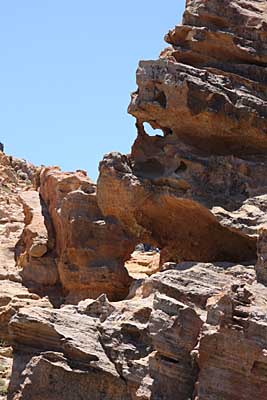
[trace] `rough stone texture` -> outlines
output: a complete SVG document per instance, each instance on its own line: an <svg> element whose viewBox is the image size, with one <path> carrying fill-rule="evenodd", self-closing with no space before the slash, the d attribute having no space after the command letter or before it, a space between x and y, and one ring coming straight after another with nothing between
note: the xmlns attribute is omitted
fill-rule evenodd
<svg viewBox="0 0 267 400"><path fill-rule="evenodd" d="M171 399L176 397L180 399L252 399L252 392L260 400L265 398L267 386L266 369L267 363L265 345L266 329L267 289L255 282L254 267L230 264L216 265L210 264L184 263L179 265L165 265L168 269L145 280L141 289L141 295L118 303L109 303L106 297L81 302L78 307L65 306L59 310L45 310L37 307L22 309L12 318L9 328L14 350L14 368L10 389L10 399L29 399L32 394L39 399L59 399L61 391L64 399L80 398L87 399L87 393L91 392L94 399ZM70 387L75 384L75 393ZM83 376L80 382L77 374Z"/></svg>
<svg viewBox="0 0 267 400"><path fill-rule="evenodd" d="M54 249L55 243L52 224L44 204L41 204L39 192L31 190L33 191L22 192L20 196L23 205L25 218L25 227L19 243L17 245L17 264L22 267L22 274L23 281L29 285L34 284L34 285L52 287L58 284L59 278L55 260L55 253Z"/></svg>
<svg viewBox="0 0 267 400"><path fill-rule="evenodd" d="M97 204L95 186L83 172L69 173L64 173L55 168L43 170L40 175L40 195L48 210L55 232L57 267L60 281L68 302L77 302L88 297L95 298L105 292L111 300L120 300L127 296L131 280L123 263L129 258L135 244L131 236L125 233L114 218L104 218Z"/></svg>
<svg viewBox="0 0 267 400"><path fill-rule="evenodd" d="M6 396L8 391L9 380L11 375L12 361L12 349L4 343L3 342L0 346L0 400L6 400Z"/></svg>
<svg viewBox="0 0 267 400"><path fill-rule="evenodd" d="M47 298L40 298L36 293L31 293L27 288L22 285L21 270L16 264L15 260L17 243L21 236L24 226L24 216L20 193L28 193L27 190L31 188L31 179L34 175L35 171L34 167L22 160L15 160L7 156L0 152L0 400L6 400L7 389L12 367L12 352L7 343L10 339L8 329L8 324L10 320L20 308L35 305L49 309L51 305ZM15 166L22 167L27 174L27 179L17 172Z"/></svg>
<svg viewBox="0 0 267 400"><path fill-rule="evenodd" d="M258 232L266 223L265 209L267 132L266 127L267 106L265 78L266 71L266 4L261 1L204 1L192 0L187 2L182 25L178 25L166 35L165 39L171 46L162 52L159 61L141 61L137 73L138 90L132 95L129 111L136 119L138 136L128 157L113 153L106 156L100 164L100 174L98 182L98 201L104 216L114 216L133 234L139 238L155 244L162 249L161 258L162 262L171 260L240 261L256 258L256 239ZM149 123L152 127L161 131L161 135L149 136L146 132L144 123ZM118 206L117 193L124 200ZM228 10L222 15L221 8Z"/></svg>
<svg viewBox="0 0 267 400"><path fill-rule="evenodd" d="M125 267L126 267L130 275L136 279L141 278L145 278L159 271L160 267L160 253L155 251L142 252L137 250L131 254L131 258L125 263Z"/></svg>
<svg viewBox="0 0 267 400"><path fill-rule="evenodd" d="M266 339L266 308L267 304L266 289L258 285L235 284L231 286L231 291L215 298L214 304L212 298L207 320L211 324L205 326L199 344L198 363L200 370L197 387L198 399L212 399L216 398L235 399L241 398L248 400L253 398L262 399L266 398L267 388L266 372L267 360L265 347Z"/></svg>
<svg viewBox="0 0 267 400"><path fill-rule="evenodd" d="M22 192L21 197L24 208L25 220L25 242L26 250L31 257L38 258L42 256L47 253L48 249L48 232L46 227L41 205L38 192L33 191Z"/></svg>
<svg viewBox="0 0 267 400"><path fill-rule="evenodd" d="M129 112L136 117L137 137L130 155L108 154L101 163L97 189L83 171L65 173L56 168L36 169L22 161L11 159L0 152L0 337L10 342L15 353L8 396L8 400L106 400L254 400L266 400L267 392L267 311L266 234L267 188L266 167L267 133L266 128L267 4L260 0L187 0L183 23L169 32L165 39L171 46L164 50L157 61L141 61L137 73L138 89L132 96ZM132 252L140 242L160 248L160 261L153 265L147 255ZM48 300L39 295L49 287L55 288L53 304L62 308L53 308ZM162 135L149 136L145 129L145 122L162 131Z"/></svg>
<svg viewBox="0 0 267 400"><path fill-rule="evenodd" d="M164 51L159 61L141 63L137 73L138 93L133 95L130 111L140 120L150 122L154 127L170 130L185 141L194 145L205 153L222 154L246 154L265 153L267 140L264 118L266 117L266 96L265 92L266 70L266 5L264 1L219 0L205 1L192 0L187 2L182 26L178 25L164 38L173 46ZM222 7L226 11L222 14Z"/></svg>
<svg viewBox="0 0 267 400"><path fill-rule="evenodd" d="M161 249L161 262L170 261L194 260L213 261L237 261L252 260L256 258L256 240L240 232L221 225L212 213L200 203L187 196L182 197L184 190L179 189L179 179L171 181L161 176L159 184L156 180L135 175L128 157L112 153L106 156L100 164L100 175L98 180L97 193L98 203L104 215L116 217L127 230L141 242L154 244Z"/></svg>
<svg viewBox="0 0 267 400"><path fill-rule="evenodd" d="M21 307L31 306L36 304L41 307L48 308L52 306L46 297L42 299L36 294L29 292L27 288L21 285L21 283L9 281L10 280L0 280L0 340L9 340L8 324L11 318Z"/></svg>
<svg viewBox="0 0 267 400"><path fill-rule="evenodd" d="M261 229L258 240L258 260L255 267L258 282L259 282L267 286L267 230L265 229Z"/></svg>
<svg viewBox="0 0 267 400"><path fill-rule="evenodd" d="M27 309L22 309L12 321L10 325L11 336L16 340L14 365L20 367L26 357L23 353L16 358L16 348L22 345L40 350L40 346L45 352L28 359L26 369L20 377L17 370L12 376L10 389L15 392L19 389L20 393L14 396L15 399L53 399L71 398L77 400L89 395L93 399L129 399L127 392L125 381L121 379L114 365L107 356L99 339L98 322L93 318L75 313L73 309L56 311L43 310L39 308L33 308L29 313ZM27 374L31 374L31 379L27 379Z"/></svg>

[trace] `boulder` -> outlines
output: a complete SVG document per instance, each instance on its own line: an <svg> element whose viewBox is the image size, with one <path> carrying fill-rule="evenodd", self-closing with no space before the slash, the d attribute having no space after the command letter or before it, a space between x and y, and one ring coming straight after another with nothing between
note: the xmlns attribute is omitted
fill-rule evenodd
<svg viewBox="0 0 267 400"><path fill-rule="evenodd" d="M55 238L55 254L59 280L68 303L76 303L85 298L95 298L104 293L112 300L120 300L127 296L131 282L130 278L123 263L129 258L136 242L123 229L114 218L104 218L97 204L96 191L95 185L85 176L83 171L72 173L64 173L55 168L47 168L40 173L40 196L48 211L53 227Z"/></svg>

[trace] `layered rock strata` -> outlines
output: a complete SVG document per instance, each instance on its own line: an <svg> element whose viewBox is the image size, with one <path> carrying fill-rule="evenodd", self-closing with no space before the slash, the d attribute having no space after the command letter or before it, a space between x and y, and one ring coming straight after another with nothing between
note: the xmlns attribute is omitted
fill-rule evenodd
<svg viewBox="0 0 267 400"><path fill-rule="evenodd" d="M40 307L48 308L52 307L48 299L42 298L35 293L31 293L22 283L21 270L16 264L15 260L17 243L21 236L24 226L24 216L22 203L20 197L20 192L28 193L27 190L31 188L35 173L34 166L24 161L7 156L0 150L0 400L6 400L8 389L8 383L10 378L12 366L12 351L8 344L10 338L8 330L8 323L20 308L30 307L36 304Z"/></svg>
<svg viewBox="0 0 267 400"><path fill-rule="evenodd" d="M256 258L256 238L258 228L266 223L266 216L250 219L251 209L264 207L266 188L266 113L267 109L265 80L266 54L266 7L262 1L200 1L187 1L182 25L178 25L166 35L165 39L171 46L162 52L159 61L141 61L137 73L138 90L132 95L129 111L137 120L138 135L129 157L113 153L106 156L100 165L100 174L98 182L98 195L100 207L105 216L116 216L122 225L141 239L154 243L162 249L162 262L169 260L242 261ZM150 136L145 132L145 122L160 131L161 135ZM124 206L117 206L116 198L118 190ZM228 11L222 16L220 11L222 7ZM240 223L241 212L245 217ZM116 191L111 191L110 187L116 187Z"/></svg>
<svg viewBox="0 0 267 400"><path fill-rule="evenodd" d="M9 398L29 400L33 397L37 399L87 399L89 392L92 399L195 399L240 399L251 400L254 394L257 399L265 399L267 387L266 369L267 365L265 346L266 329L267 290L256 282L253 267L229 264L220 265L184 263L170 268L147 279L144 283L139 297L117 303L109 303L105 295L96 300L85 300L77 306L65 306L59 310L44 310L40 308L22 309L12 319L9 327L14 350L14 369L10 389L15 394Z"/></svg>
<svg viewBox="0 0 267 400"><path fill-rule="evenodd" d="M137 137L130 155L108 153L100 164L97 186L92 183L83 171L65 173L56 168L38 169L0 154L3 189L9 192L0 199L9 207L2 207L1 263L0 311L1 337L13 345L14 360L8 396L8 400L88 400L120 399L125 400L240 400L265 400L267 395L267 366L266 345L267 329L266 194L267 190L266 165L267 134L266 127L267 6L263 0L187 0L183 22L168 33L165 38L169 45L156 61L141 61L137 73L138 90L132 95L129 111L136 119ZM141 241L159 249L156 264L149 264L143 253L138 275L139 253L130 254ZM150 136L146 131L146 122L160 131L160 135ZM125 265L133 270L130 278ZM43 294L48 294L53 306Z"/></svg>
<svg viewBox="0 0 267 400"><path fill-rule="evenodd" d="M135 175L131 165L131 161L127 157L112 153L106 156L100 164L100 175L97 189L98 203L104 215L116 217L127 230L141 242L151 243L161 249L161 263L168 261L199 260L208 261L241 261L252 260L256 258L256 238L246 234L246 232L235 227L220 224L219 220L209 209L189 195L184 194L186 190L178 188L180 184L189 189L189 185L185 178L181 182L178 178L161 175L157 178L148 178ZM117 201L117 195L122 201L120 205Z"/></svg>
<svg viewBox="0 0 267 400"><path fill-rule="evenodd" d="M30 306L36 303L39 307L51 307L50 302L46 299L42 299L36 294L30 292L22 283L21 270L16 264L15 258L17 243L22 234L24 226L24 219L23 206L20 197L22 191L26 197L30 192L27 190L31 188L31 179L34 175L34 167L22 160L16 160L15 164L13 159L0 152L0 177L1 181L0 186L0 343L9 339L8 324L11 318L20 307ZM15 168L14 165L19 166L23 165L26 172L28 177L27 179L21 178L20 168Z"/></svg>
<svg viewBox="0 0 267 400"><path fill-rule="evenodd" d="M183 141L190 144L204 154L243 155L265 154L267 141L265 121L266 115L266 96L265 89L266 73L265 69L267 61L266 52L266 5L264 1L219 0L205 1L190 0L186 2L186 9L183 19L183 25L178 25L166 35L165 40L172 45L162 53L161 59L157 61L141 62L137 74L138 92L133 95L129 111L140 120L151 123L153 127L160 128L179 137Z"/></svg>
<svg viewBox="0 0 267 400"><path fill-rule="evenodd" d="M44 264L48 271L44 276L48 279L51 273L49 284L52 285L59 281L67 302L76 303L80 300L88 297L95 298L105 292L111 300L121 300L127 296L131 280L123 263L129 258L136 242L127 234L117 222L115 218L104 218L98 206L95 186L82 170L75 173L65 173L56 168L48 168L42 170L40 174L40 195L43 206L46 225L54 227L48 233L42 233L47 229L43 222L39 227L37 238L38 246L33 248L33 244L26 245L26 255L35 261L31 266L35 271L34 281L36 282L44 275L35 267L36 257L40 265ZM34 223L34 214L33 218L25 230L31 230ZM43 219L39 209L37 218ZM44 245L44 235L46 242L51 238L50 243ZM24 234L26 244L27 239Z"/></svg>

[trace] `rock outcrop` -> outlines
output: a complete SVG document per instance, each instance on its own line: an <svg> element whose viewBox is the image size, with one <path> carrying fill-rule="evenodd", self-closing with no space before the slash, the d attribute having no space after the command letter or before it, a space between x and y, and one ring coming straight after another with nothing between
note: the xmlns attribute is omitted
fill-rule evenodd
<svg viewBox="0 0 267 400"><path fill-rule="evenodd" d="M22 283L21 270L16 264L15 260L17 243L21 236L24 226L24 216L22 203L20 197L21 192L26 194L32 186L32 181L34 180L35 170L34 166L22 160L15 159L4 154L0 150L0 399L5 400L8 390L8 382L10 377L12 365L12 352L8 344L10 338L8 330L8 323L20 308L30 307L34 305L48 309L52 306L47 298L41 298L35 293L31 293ZM24 172L25 175L21 175L22 167Z"/></svg>
<svg viewBox="0 0 267 400"><path fill-rule="evenodd" d="M98 183L94 184L82 170L66 173L55 167L39 168L0 153L0 339L12 344L14 360L7 400L168 400L172 399L189 400L267 400L267 356L266 349L267 327L267 157L267 99L266 90L267 44L267 6L264 0L187 0L183 21L166 35L165 40L169 45L156 61L141 61L137 71L137 91L132 95L129 111L136 119L137 137L128 156L110 152L100 163ZM149 244L156 251L149 253L133 252L140 243ZM162 133L151 137L146 131L146 122ZM0 359L10 371L10 362L3 359L0 352Z"/></svg>
<svg viewBox="0 0 267 400"><path fill-rule="evenodd" d="M252 260L256 258L256 239L233 227L222 225L213 213L199 202L184 194L184 190L179 189L179 178L171 177L165 178L163 174L154 179L135 175L131 165L131 160L124 156L112 153L106 156L100 164L100 175L97 189L98 203L104 215L116 217L127 230L141 242L151 243L161 249L161 262L170 261L197 260L208 261L241 261ZM116 200L119 196L121 203ZM183 180L185 186L187 182Z"/></svg>
<svg viewBox="0 0 267 400"><path fill-rule="evenodd" d="M54 249L55 243L51 221L47 212L45 205L41 200L38 192L31 190L32 191L22 192L20 195L24 210L25 218L25 227L21 238L17 246L17 263L22 269L22 277L25 284L32 285L40 288L57 286L59 282L59 278L55 260L56 255Z"/></svg>
<svg viewBox="0 0 267 400"><path fill-rule="evenodd" d="M162 52L159 61L141 61L137 73L138 90L132 95L129 111L136 119L138 135L129 157L113 153L106 156L100 164L100 174L98 182L98 195L100 207L105 216L116 216L126 229L139 237L140 241L147 240L161 248L162 262L170 260L233 261L252 260L256 258L256 238L258 229L267 222L264 214L260 220L261 204L265 205L266 179L265 175L267 135L266 126L267 104L265 83L266 49L266 6L260 1L217 1L202 1L192 0L187 3L182 25L178 25L166 35L165 40L172 45ZM161 131L162 135L149 136L145 131L145 122ZM251 209L260 208L257 219L250 218ZM122 206L116 204L117 191L123 199ZM221 17L221 7L228 11ZM116 186L116 191L109 189Z"/></svg>
<svg viewBox="0 0 267 400"><path fill-rule="evenodd" d="M0 186L0 340L8 340L9 336L8 329L8 322L20 307L30 306L36 303L39 307L50 307L51 305L47 299L42 299L36 294L31 292L22 284L21 269L17 266L15 261L16 245L22 234L24 223L24 216L22 203L20 197L22 191L26 197L30 192L28 190L31 186L31 182L29 178L26 180L21 178L20 173L14 167L14 160L0 152L0 179L2 179ZM34 167L26 162L17 160L15 165L25 165L25 171L31 171L30 177L34 175Z"/></svg>
<svg viewBox="0 0 267 400"><path fill-rule="evenodd" d="M252 399L254 394L257 399L265 399L267 387L266 367L267 361L265 352L267 289L256 283L253 267L229 264L220 265L185 263L154 275L143 283L141 296L117 303L109 303L106 297L82 302L77 306L65 306L59 310L45 310L40 308L22 309L11 319L10 332L13 344L15 372L12 376L11 387L14 393L18 390L18 399L63 399L88 398L86 392L94 399L194 399Z"/></svg>
<svg viewBox="0 0 267 400"><path fill-rule="evenodd" d="M105 219L100 210L97 203L95 186L87 177L83 171L72 173L64 173L54 168L42 170L40 177L40 195L48 210L55 231L55 248L59 278L65 294L71 303L90 297L95 298L105 292L111 300L121 300L127 296L131 280L123 263L129 258L134 246L132 238L126 234L114 218Z"/></svg>
<svg viewBox="0 0 267 400"><path fill-rule="evenodd" d="M258 153L265 154L267 142L265 121L266 115L266 96L265 91L266 73L265 68L267 60L266 53L266 5L264 1L252 0L247 1L235 0L216 1L188 0L182 26L178 25L166 35L165 40L172 46L162 52L160 61L141 62L137 74L138 92L133 95L129 111L141 121L149 122L154 127L176 135L184 142L190 144L204 154L229 155L253 155Z"/></svg>

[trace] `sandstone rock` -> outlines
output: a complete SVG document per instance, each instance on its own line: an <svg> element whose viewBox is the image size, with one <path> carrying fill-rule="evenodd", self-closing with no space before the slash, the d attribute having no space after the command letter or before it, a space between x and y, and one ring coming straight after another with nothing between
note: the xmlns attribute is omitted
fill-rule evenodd
<svg viewBox="0 0 267 400"><path fill-rule="evenodd" d="M100 322L104 322L108 317L108 316L112 314L115 309L115 307L108 301L107 297L104 293L103 295L99 296L96 300L90 299L85 300L80 302L78 305L78 312L95 318L99 318Z"/></svg>
<svg viewBox="0 0 267 400"><path fill-rule="evenodd" d="M12 368L12 352L8 344L9 338L8 325L11 319L20 308L36 305L40 307L48 308L53 307L47 298L40 298L36 293L31 293L26 287L22 285L21 270L16 264L15 260L17 248L17 244L22 234L24 226L24 217L22 203L19 194L29 187L29 183L22 181L14 168L11 158L6 155L0 153L0 254L0 399L5 400Z"/></svg>
<svg viewBox="0 0 267 400"><path fill-rule="evenodd" d="M170 130L184 141L193 145L206 154L212 151L215 154L246 154L264 153L266 149L266 132L264 126L264 118L266 118L266 99L264 91L266 55L266 6L263 1L224 1L214 0L209 2L192 0L187 3L182 25L169 32L165 39L173 46L162 54L162 59L158 61L141 62L137 75L138 93L134 94L129 111L139 119L150 123L154 127ZM222 16L221 9L223 3L226 11Z"/></svg>
<svg viewBox="0 0 267 400"><path fill-rule="evenodd" d="M256 271L257 279L257 281L267 286L267 239L267 233L266 229L262 229L259 236L258 241L258 260L255 267Z"/></svg>
<svg viewBox="0 0 267 400"><path fill-rule="evenodd" d="M13 157L10 157L10 163L11 167L15 170L18 176L18 178L24 181L28 181L28 183L34 183L36 172L37 174L37 169L34 165L30 163L25 160Z"/></svg>
<svg viewBox="0 0 267 400"><path fill-rule="evenodd" d="M76 314L71 310L50 311L34 308L29 313L27 308L22 310L12 319L10 326L10 332L13 338L15 348L23 345L26 352L29 346L45 352L35 356L28 362L25 372L20 377L12 375L11 388L14 392L19 389L20 395L13 398L31 399L33 395L36 399L52 399L85 398L89 392L92 399L128 399L126 384L121 378L114 365L107 356L99 339L98 324L96 320L84 315ZM26 379L28 374L32 375L31 380ZM70 376L75 377L75 387L73 379L69 379ZM23 363L23 353L19 361ZM18 377L20 382L13 381ZM15 363L19 362L15 358Z"/></svg>
<svg viewBox="0 0 267 400"><path fill-rule="evenodd" d="M9 340L8 325L13 315L21 308L36 305L40 307L48 308L52 307L51 304L47 298L42 299L36 294L29 292L27 288L22 286L21 283L9 281L10 280L0 280L0 340Z"/></svg>
<svg viewBox="0 0 267 400"><path fill-rule="evenodd" d="M11 373L12 365L12 355L11 357L12 352L11 348L4 344L0 344L0 400L6 400L6 397L8 389L9 381Z"/></svg>
<svg viewBox="0 0 267 400"><path fill-rule="evenodd" d="M210 211L198 202L189 198L181 189L171 186L168 181L158 184L156 180L135 175L131 165L131 160L121 155L112 153L106 156L100 164L100 175L98 180L97 195L98 203L105 217L116 217L126 229L141 242L150 243L160 248L162 262L167 261L199 260L208 261L237 261L252 260L256 258L256 243L255 239L245 235L241 232L221 225ZM121 198L121 204L118 203L117 198Z"/></svg>
<svg viewBox="0 0 267 400"><path fill-rule="evenodd" d="M55 261L54 240L53 230L50 219L44 204L42 204L38 192L31 190L33 191L22 192L20 196L24 207L25 223L25 227L23 233L17 246L17 264L23 268L22 275L25 284L29 286L33 285L42 286L57 286L59 279L59 277Z"/></svg>
<svg viewBox="0 0 267 400"><path fill-rule="evenodd" d="M134 251L132 254L130 259L125 263L125 267L126 267L130 275L136 279L140 278L144 278L153 274L159 271L160 267L160 253L155 251L145 252L138 251Z"/></svg>
<svg viewBox="0 0 267 400"><path fill-rule="evenodd" d="M38 258L43 256L48 250L48 234L43 215L38 192L33 191L22 192L21 197L24 205L25 221L26 226L25 231L25 239L27 251L28 251L30 256Z"/></svg>
<svg viewBox="0 0 267 400"><path fill-rule="evenodd" d="M203 322L196 311L182 303L177 301L172 298L162 294L156 294L154 301L154 310L152 314L149 328L153 344L157 353L151 359L151 375L154 380L151 398L158 397L164 399L172 398L175 394L179 398L187 399L191 397L193 392L198 370L196 365L191 358L191 353L197 344L200 332Z"/></svg>
<svg viewBox="0 0 267 400"><path fill-rule="evenodd" d="M57 400L62 389L66 400L75 396L70 386L77 384L77 395L85 399L90 389L94 399L157 399L168 400L177 396L182 399L204 399L223 398L227 400L238 398L251 399L253 388L260 400L266 391L265 356L265 310L267 306L267 293L263 286L256 283L252 267L229 264L222 265L183 263L149 278L143 285L143 296L110 304L105 297L81 302L78 307L65 306L59 310L45 310L37 307L22 309L12 318L9 329L15 351L15 356L9 399L29 399L31 393L48 399ZM77 381L77 374L84 377ZM41 395L36 391L41 387ZM103 379L106 385L100 384Z"/></svg>
<svg viewBox="0 0 267 400"><path fill-rule="evenodd" d="M43 169L40 175L40 194L47 208L53 224L55 234L57 266L60 282L67 297L67 302L76 303L83 299L89 298L96 298L105 292L111 301L125 298L128 293L131 280L123 263L129 258L135 244L130 235L125 233L114 218L105 219L98 207L95 190L95 186L82 172L70 173L64 173L57 169Z"/></svg>
<svg viewBox="0 0 267 400"><path fill-rule="evenodd" d="M218 219L222 225L234 228L241 231L250 236L258 237L260 230L264 229L267 223L266 218L267 195L263 195L262 196L252 197L248 198L239 209L233 211L233 212L226 210L221 207L213 207L212 210L213 213Z"/></svg>
<svg viewBox="0 0 267 400"><path fill-rule="evenodd" d="M98 182L98 202L104 216L115 216L127 230L140 239L160 247L162 261L196 260L209 261L243 261L256 258L255 243L258 232L266 223L265 213L266 173L266 131L265 127L266 111L265 79L266 47L265 43L266 29L266 7L262 1L220 1L204 1L192 0L187 2L183 22L167 34L165 39L171 46L162 52L159 61L141 61L137 73L138 90L132 95L129 111L136 119L138 135L129 157L113 153L104 157L100 165L100 174ZM153 128L161 130L162 135L149 136L145 129L144 122L149 123ZM117 205L117 192L124 206ZM220 7L225 7L228 11L222 16ZM234 254L238 248L241 254Z"/></svg>
<svg viewBox="0 0 267 400"><path fill-rule="evenodd" d="M263 313L266 308L267 292L257 285L248 286L236 284L232 288L231 300L232 302L232 312L227 317L226 322L217 321L216 326L211 325L205 327L199 344L198 357L198 363L200 370L197 387L197 399L211 399L213 398L238 399L241 395L245 400L254 398L261 399L265 398L267 389L266 372L267 361L265 348L263 344L265 340L266 330L266 320ZM226 313L222 309L222 314Z"/></svg>
<svg viewBox="0 0 267 400"><path fill-rule="evenodd" d="M137 137L129 156L110 152L101 162L97 188L83 170L65 174L58 168L36 168L22 160L17 160L0 153L0 338L12 342L14 360L8 396L8 400L87 400L168 400L178 398L182 400L265 400L267 391L267 361L266 348L267 326L266 222L267 200L266 153L267 145L266 126L267 6L263 0L187 0L183 21L164 37L169 45L156 61L141 61L137 73L138 90L132 95L129 111L136 119ZM155 255L132 253L138 243L147 243L161 251ZM149 136L146 131L145 122L162 131L162 135ZM41 296L46 292L53 298L54 310L47 298ZM25 216L24 221L19 194L21 190Z"/></svg>

